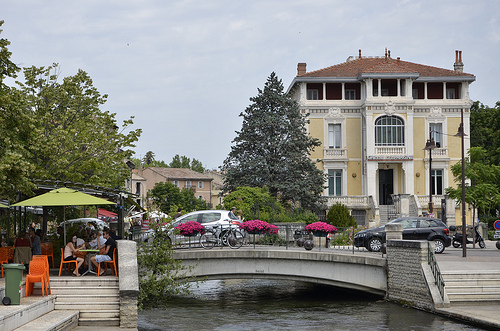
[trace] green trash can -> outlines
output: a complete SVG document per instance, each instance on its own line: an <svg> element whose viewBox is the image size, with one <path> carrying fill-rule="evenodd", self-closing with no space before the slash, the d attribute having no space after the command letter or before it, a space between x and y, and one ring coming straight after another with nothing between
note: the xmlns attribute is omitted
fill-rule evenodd
<svg viewBox="0 0 500 331"><path fill-rule="evenodd" d="M2 264L5 272L5 296L2 300L3 305L19 305L20 303L21 292L22 278L23 270L25 270L25 266L22 264L18 264L13 263L9 264Z"/></svg>

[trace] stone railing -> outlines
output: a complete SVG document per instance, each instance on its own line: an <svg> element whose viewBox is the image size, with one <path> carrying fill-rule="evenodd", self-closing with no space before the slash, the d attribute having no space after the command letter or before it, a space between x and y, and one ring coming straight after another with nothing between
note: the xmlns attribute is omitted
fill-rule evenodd
<svg viewBox="0 0 500 331"><path fill-rule="evenodd" d="M324 158L326 159L345 158L347 155L347 150L344 148L325 148L324 151Z"/></svg>
<svg viewBox="0 0 500 331"><path fill-rule="evenodd" d="M344 205L348 207L367 208L369 205L368 197L366 196L325 196L326 203L328 207L330 207L337 203L343 204Z"/></svg>

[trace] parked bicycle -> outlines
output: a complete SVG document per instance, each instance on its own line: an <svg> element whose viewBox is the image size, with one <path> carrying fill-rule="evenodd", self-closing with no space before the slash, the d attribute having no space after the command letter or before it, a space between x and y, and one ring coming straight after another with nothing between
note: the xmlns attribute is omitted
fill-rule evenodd
<svg viewBox="0 0 500 331"><path fill-rule="evenodd" d="M217 245L222 247L224 246L228 246L233 249L238 249L243 245L244 237L244 233L240 231L239 226L231 224L232 225L218 225L214 226L206 227L206 231L200 238L200 245L206 249L210 249Z"/></svg>

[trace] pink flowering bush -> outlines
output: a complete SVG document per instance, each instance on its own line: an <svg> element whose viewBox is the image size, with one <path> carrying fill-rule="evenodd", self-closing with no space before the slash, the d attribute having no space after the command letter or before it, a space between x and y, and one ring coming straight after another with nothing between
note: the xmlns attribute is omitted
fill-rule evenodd
<svg viewBox="0 0 500 331"><path fill-rule="evenodd" d="M202 234L206 231L204 227L198 222L194 221L187 221L189 222L182 223L175 227L175 229L179 230L181 235L188 236L194 236L198 234L198 233Z"/></svg>
<svg viewBox="0 0 500 331"><path fill-rule="evenodd" d="M324 222L319 221L319 222L312 223L306 226L305 228L309 233L312 232L334 233L337 232L337 228L334 226Z"/></svg>
<svg viewBox="0 0 500 331"><path fill-rule="evenodd" d="M247 232L251 234L259 234L257 233L265 234L263 233L277 234L277 230L278 230L277 226L272 225L264 221L258 220L250 220L242 223L239 226Z"/></svg>

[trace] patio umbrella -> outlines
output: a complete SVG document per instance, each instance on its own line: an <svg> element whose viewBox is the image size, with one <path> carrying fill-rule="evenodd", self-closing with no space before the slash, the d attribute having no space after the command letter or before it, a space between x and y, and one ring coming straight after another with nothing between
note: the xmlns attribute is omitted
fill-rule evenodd
<svg viewBox="0 0 500 331"><path fill-rule="evenodd" d="M72 189L62 187L20 202L10 205L13 206L64 206L87 205L114 205L115 203ZM66 243L66 232L64 228L64 243ZM65 219L65 214L63 218Z"/></svg>
<svg viewBox="0 0 500 331"><path fill-rule="evenodd" d="M2 203L0 203L0 208L8 208L10 207Z"/></svg>

